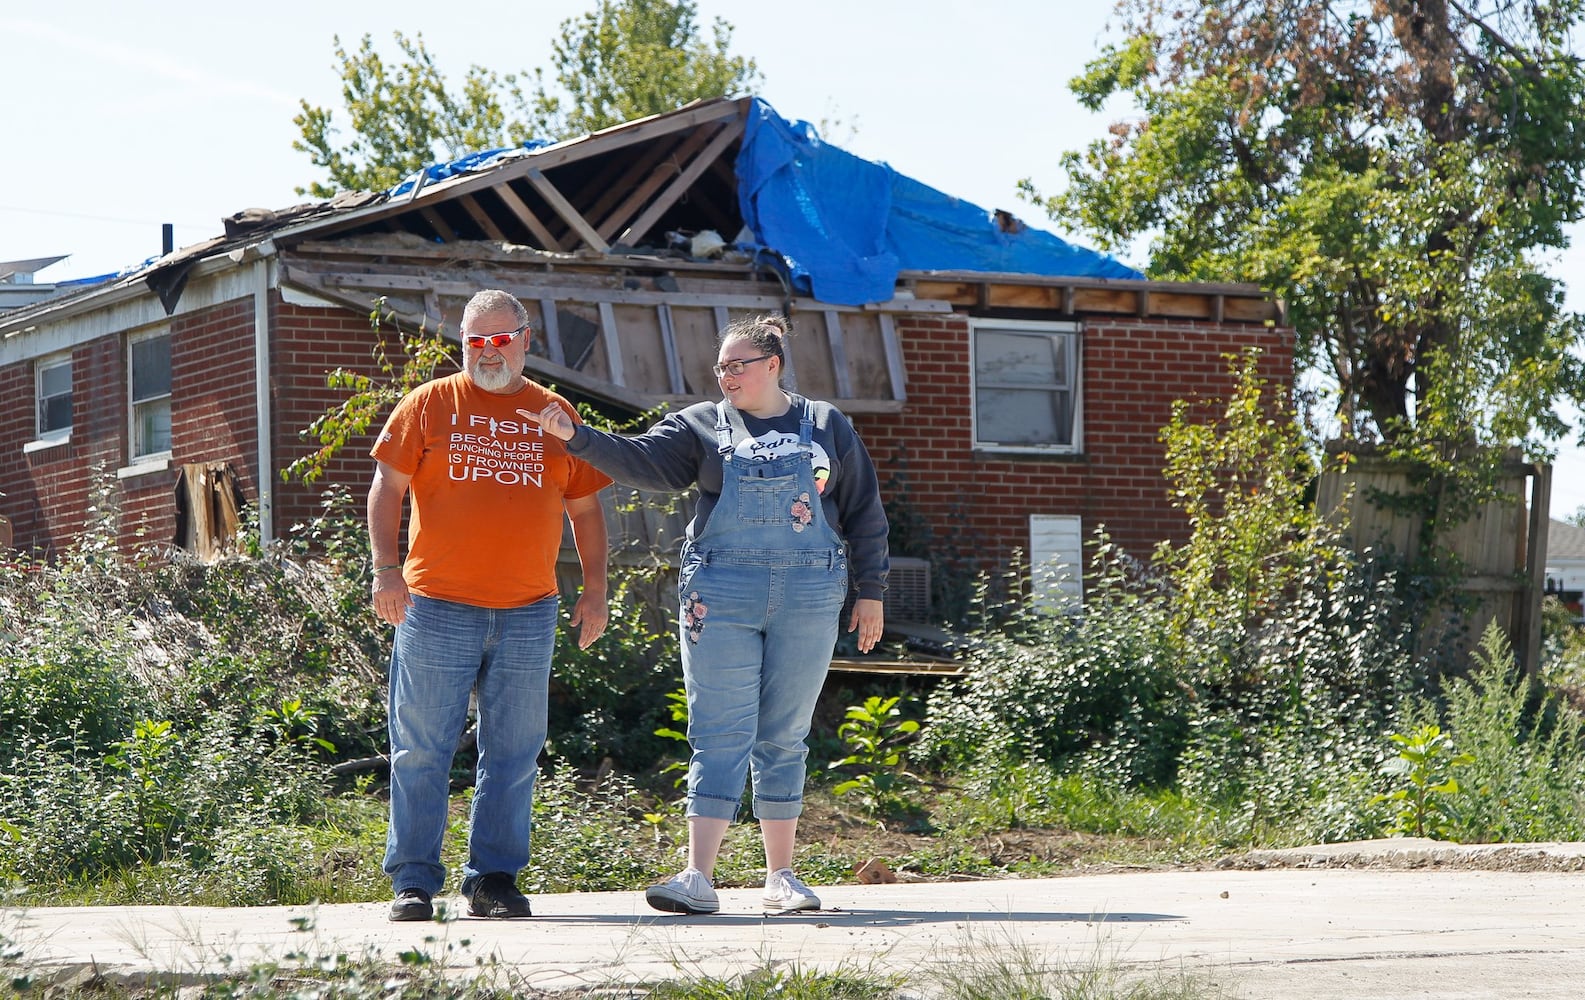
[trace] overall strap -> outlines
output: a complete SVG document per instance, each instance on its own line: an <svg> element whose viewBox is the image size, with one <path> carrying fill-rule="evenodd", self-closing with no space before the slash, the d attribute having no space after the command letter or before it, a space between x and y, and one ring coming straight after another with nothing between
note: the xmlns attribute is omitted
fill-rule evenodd
<svg viewBox="0 0 1585 1000"><path fill-rule="evenodd" d="M728 415L727 403L723 400L716 403L718 418L716 424L716 430L718 453L724 457L733 451L732 430Z"/></svg>
<svg viewBox="0 0 1585 1000"><path fill-rule="evenodd" d="M740 432L745 440L750 436L739 412L723 400L716 403L717 414L716 431L718 453L724 456L733 452L733 431ZM812 444L814 423L813 402L807 398L802 398L798 447L805 452L813 452Z"/></svg>
<svg viewBox="0 0 1585 1000"><path fill-rule="evenodd" d="M812 451L812 439L814 423L812 401L804 397L800 423L799 446L801 450L808 452Z"/></svg>

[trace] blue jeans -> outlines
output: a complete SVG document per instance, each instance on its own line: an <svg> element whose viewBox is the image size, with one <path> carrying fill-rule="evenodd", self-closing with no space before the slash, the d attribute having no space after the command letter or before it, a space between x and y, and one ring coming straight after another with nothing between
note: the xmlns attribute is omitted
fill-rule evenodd
<svg viewBox="0 0 1585 1000"><path fill-rule="evenodd" d="M691 748L686 815L732 820L736 816L747 776L752 773L753 813L758 819L792 819L801 815L810 722L829 667L848 579L845 558L829 550L765 553L761 563L753 550L715 551L707 563L703 557L686 558L679 578L682 601L682 662L689 707L688 736ZM691 618L689 594L699 595Z"/></svg>
<svg viewBox="0 0 1585 1000"><path fill-rule="evenodd" d="M546 738L548 686L558 615L556 594L520 609L488 609L414 595L404 620L397 628L390 662L389 723L391 786L390 822L384 868L396 892L415 887L434 895L443 889L447 873L439 858L447 823L450 769L468 713L470 694L477 686L478 759L462 891L467 894L480 875L503 871L513 876L528 863L537 759Z"/></svg>

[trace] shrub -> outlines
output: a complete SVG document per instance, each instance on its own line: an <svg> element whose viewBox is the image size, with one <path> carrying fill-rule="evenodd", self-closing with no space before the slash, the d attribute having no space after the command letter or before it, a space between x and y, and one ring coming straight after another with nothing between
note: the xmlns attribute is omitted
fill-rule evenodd
<svg viewBox="0 0 1585 1000"><path fill-rule="evenodd" d="M1393 820L1387 831L1391 835L1410 834L1417 837L1446 836L1457 814L1449 799L1460 790L1453 769L1470 764L1474 756L1456 750L1450 737L1434 724L1422 724L1407 733L1390 733L1389 738L1398 748L1397 754L1383 768L1384 774L1392 776L1397 787L1374 798L1372 804L1384 803L1391 805Z"/></svg>
<svg viewBox="0 0 1585 1000"><path fill-rule="evenodd" d="M627 778L620 775L607 775L591 788L579 788L574 768L559 760L548 772L542 771L534 793L531 859L517 881L525 893L542 892L625 890L644 883L655 874L650 860L634 849L635 834L644 801Z"/></svg>
<svg viewBox="0 0 1585 1000"><path fill-rule="evenodd" d="M1157 595L1129 579L1130 566L1126 556L1100 535L1092 559L1093 582L1082 617L1020 612L1004 625L989 625L974 636L962 679L930 696L918 756L954 767L978 761L1072 761L1106 747L1121 780L1138 784L1170 780L1184 731L1177 657L1167 627L1168 608Z"/></svg>
<svg viewBox="0 0 1585 1000"><path fill-rule="evenodd" d="M36 740L30 737L18 742L13 760L0 774L0 815L6 818L0 834L0 877L35 885L58 884L96 878L107 872L139 863L138 822L133 799L119 793L120 785L103 763L99 751L61 740Z"/></svg>
<svg viewBox="0 0 1585 1000"><path fill-rule="evenodd" d="M8 817L4 874L32 883L48 884L101 878L115 871L177 859L198 871L213 865L218 843L231 830L297 823L323 814L324 774L299 742L274 743L268 734L252 731L221 714L208 720L206 729L186 733L163 721L143 721L106 751L61 740L25 745L12 770L0 778L0 814Z"/></svg>
<svg viewBox="0 0 1585 1000"><path fill-rule="evenodd" d="M1215 637L1196 629L1199 649L1210 651L1185 666L1185 677L1193 689L1190 729L1178 779L1185 794L1207 802L1238 806L1245 812L1252 838L1266 831L1306 831L1306 839L1331 840L1356 834L1371 821L1357 811L1357 787L1372 780L1385 756L1380 737L1400 723L1410 698L1425 682L1424 664L1412 655L1413 629L1400 616L1393 577L1385 572L1373 578L1368 565L1309 579L1253 632Z"/></svg>
<svg viewBox="0 0 1585 1000"><path fill-rule="evenodd" d="M1470 765L1460 769L1461 789L1448 833L1462 842L1518 842L1581 839L1585 834L1585 758L1581 714L1557 697L1540 692L1520 671L1502 630L1494 622L1487 626L1473 658L1477 667L1468 678L1451 680L1447 692L1446 724L1459 748L1474 757Z"/></svg>
<svg viewBox="0 0 1585 1000"><path fill-rule="evenodd" d="M847 767L852 772L831 789L837 796L852 794L871 816L903 816L915 811L911 795L918 788L919 778L907 769L903 761L903 749L919 729L918 721L903 718L902 697L873 695L862 704L849 706L838 732L848 751L844 757L829 764L832 770Z"/></svg>
<svg viewBox="0 0 1585 1000"><path fill-rule="evenodd" d="M138 569L120 558L115 545L119 519L108 474L101 469L94 488L94 505L80 538L57 565L21 563L0 576L0 600L15 631L0 632L0 772L16 759L18 741L50 743L58 740L100 748L130 729L131 719L153 707L152 663L159 655L150 653L146 627L123 610L132 599L130 581Z"/></svg>
<svg viewBox="0 0 1585 1000"><path fill-rule="evenodd" d="M169 655L167 716L188 722L224 706L241 714L258 715L297 699L319 723L317 734L348 756L372 754L384 746L384 669L390 647L390 634L369 607L367 539L358 506L344 488L330 488L322 501L323 512L306 524L293 527L285 540L266 551L225 558L209 564L176 555L155 567L149 587L152 620Z"/></svg>
<svg viewBox="0 0 1585 1000"><path fill-rule="evenodd" d="M1189 693L1188 732L1177 776L1185 795L1244 814L1248 837L1289 836L1310 817L1325 816L1325 837L1359 827L1352 793L1380 764L1379 736L1398 721L1407 695L1425 683L1424 665L1414 656L1414 612L1386 558L1359 561L1341 540L1342 524L1329 523L1306 498L1315 471L1288 407L1269 398L1251 354L1231 366L1239 385L1214 422L1192 422L1193 407L1179 403L1163 435L1171 497L1190 520L1190 537L1181 545L1162 544L1154 557L1170 585L1171 631Z"/></svg>
<svg viewBox="0 0 1585 1000"><path fill-rule="evenodd" d="M68 738L101 747L127 730L133 717L152 708L153 695L128 668L135 639L129 623L122 617L91 618L74 600L70 589L54 581L41 583L49 589L28 608L29 625L17 639L0 649L0 766L16 757L18 740Z"/></svg>
<svg viewBox="0 0 1585 1000"><path fill-rule="evenodd" d="M585 651L566 635L558 643L555 658L549 744L552 754L592 767L606 756L630 772L647 770L672 747L670 741L655 734L672 718L667 696L680 682L680 659L676 629L666 609L675 605L663 592L675 582L667 571L614 565L609 573L610 619L604 636Z"/></svg>

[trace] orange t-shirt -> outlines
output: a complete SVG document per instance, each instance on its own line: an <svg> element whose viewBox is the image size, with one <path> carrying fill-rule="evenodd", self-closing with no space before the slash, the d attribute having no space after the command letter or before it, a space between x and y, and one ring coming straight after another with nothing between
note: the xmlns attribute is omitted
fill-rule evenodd
<svg viewBox="0 0 1585 1000"><path fill-rule="evenodd" d="M497 394L478 389L463 372L421 384L398 402L370 454L410 478L409 550L403 569L408 588L424 596L488 608L520 607L557 592L555 568L565 519L564 500L588 497L613 481L585 462L569 455L560 439L544 434L532 416L554 400L576 414L562 397L532 382L513 394Z"/></svg>

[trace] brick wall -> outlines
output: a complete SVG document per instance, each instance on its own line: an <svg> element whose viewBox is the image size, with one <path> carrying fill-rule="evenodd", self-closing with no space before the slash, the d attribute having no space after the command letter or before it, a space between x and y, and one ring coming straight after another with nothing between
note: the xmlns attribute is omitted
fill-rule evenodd
<svg viewBox="0 0 1585 1000"><path fill-rule="evenodd" d="M317 449L318 441L298 436L339 397L326 387L326 374L338 367L377 376L378 370L373 351L375 339L367 316L344 309L280 304L276 312L272 391L276 430L273 446L277 471ZM346 487L360 506L372 479L373 462L368 453L389 412L388 407L375 416L368 431L348 441L332 460L323 476L313 484L275 482L275 526L279 535L321 513L322 494L331 484ZM403 357L393 343L391 362L399 366Z"/></svg>
<svg viewBox="0 0 1585 1000"><path fill-rule="evenodd" d="M4 448L0 448L0 487L7 495L0 499L0 509L13 521L14 545L23 552L49 557L59 554L83 528L93 470L112 477L126 456L127 424L124 345L120 337L105 337L77 347L73 352L73 423L70 441L23 454L22 445L36 437L34 362L30 361L8 366L0 377L4 400L17 400L20 405L5 408ZM137 490L128 496L118 484L115 494L125 514L130 502L132 517L123 516L123 539L130 541L138 525L135 520L143 510Z"/></svg>
<svg viewBox="0 0 1585 1000"><path fill-rule="evenodd" d="M36 427L36 386L32 362L0 366L0 400L9 401L0 410L0 494L0 512L11 521L15 545L31 550L31 541L40 535L42 525L39 484L30 473L30 456L23 456L21 445L34 439ZM48 454L35 452L33 458Z"/></svg>
<svg viewBox="0 0 1585 1000"><path fill-rule="evenodd" d="M172 378L172 451L170 468L122 479L115 472L129 463L125 335L106 336L77 347L73 353L73 423L70 442L22 455L20 445L0 453L0 479L7 494L0 507L13 521L16 547L43 556L59 555L82 528L95 474L109 475L121 510L120 543L129 548L139 543L168 543L174 540L176 517L175 489L182 464L228 460L240 478L247 500L258 496L253 467L256 437L254 426L253 300L249 298L174 317L170 322ZM9 366L0 376L7 398L34 399L33 362ZM32 413L26 406L6 409L6 441L25 442L35 437Z"/></svg>
<svg viewBox="0 0 1585 1000"><path fill-rule="evenodd" d="M1053 456L976 452L973 447L968 319L962 315L901 317L896 321L907 373L907 407L899 414L857 414L852 419L877 464L885 495L928 523L934 540L977 558L979 568L996 570L1016 547L1028 551L1030 514L1080 515L1086 539L1104 522L1115 541L1137 557L1146 558L1161 539L1183 539L1186 522L1168 501L1159 431L1169 420L1174 399L1224 400L1233 387L1223 355L1254 345L1263 350L1262 371L1269 378L1285 383L1291 371L1291 338L1283 331L1251 325L1123 319L1088 320L1081 333L1083 410L1082 455Z"/></svg>
<svg viewBox="0 0 1585 1000"><path fill-rule="evenodd" d="M916 315L897 320L907 375L908 406L899 414L856 414L853 419L877 463L885 495L928 523L932 535L994 570L1015 547L1028 548L1029 514L1081 515L1086 536L1103 522L1126 549L1143 559L1162 538L1182 539L1186 524L1168 502L1158 435L1176 399L1223 399L1233 387L1222 355L1253 345L1262 347L1266 376L1283 381L1291 370L1291 340L1284 331L1250 325L1123 319L1089 320L1082 333L1083 454L1068 456L1014 455L973 451L968 322L962 315ZM257 500L252 300L245 298L179 317L171 322L173 380L172 469L118 481L125 540L170 542L175 532L175 478L184 462L231 461L248 500ZM277 472L316 446L298 435L336 398L325 386L326 372L338 367L375 374L368 316L345 309L284 304L272 294L272 380L275 527L277 535L317 515L327 485L345 486L360 504L373 472L367 451L387 413L377 414L369 432L348 441L320 481L282 483ZM112 473L127 461L125 354L122 337L107 337L76 348L74 355L74 428L70 443L22 455L19 443L0 450L0 511L12 519L17 547L47 555L59 552L81 528L92 466L101 461ZM23 442L34 438L31 403L2 411L0 441ZM0 399L33 400L32 364L0 369Z"/></svg>

